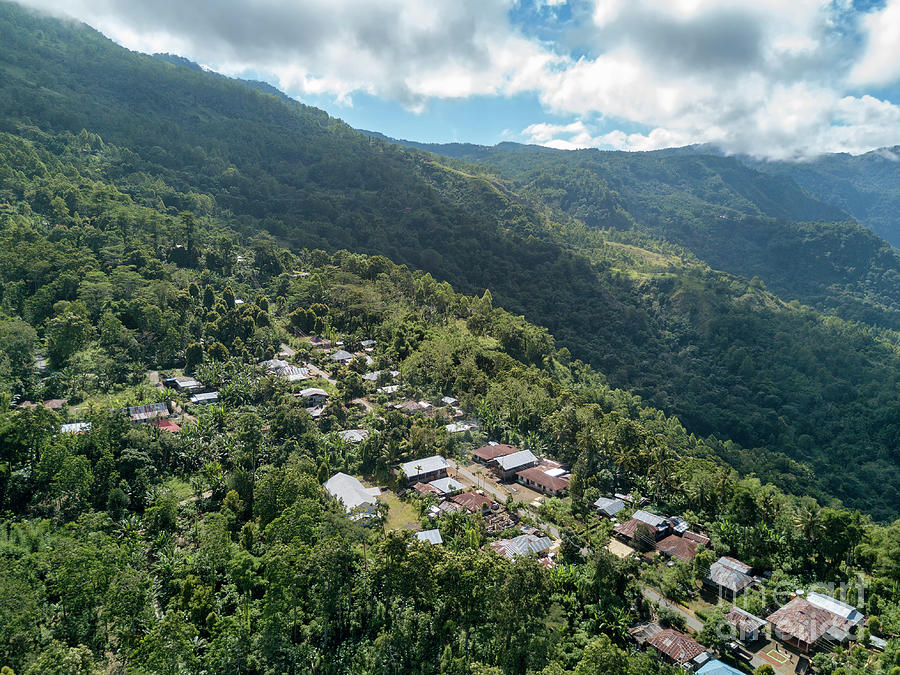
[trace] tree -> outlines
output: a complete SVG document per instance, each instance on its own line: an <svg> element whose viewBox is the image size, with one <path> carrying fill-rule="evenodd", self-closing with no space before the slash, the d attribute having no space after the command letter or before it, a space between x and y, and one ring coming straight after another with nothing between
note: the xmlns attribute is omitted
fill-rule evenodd
<svg viewBox="0 0 900 675"><path fill-rule="evenodd" d="M92 333L92 324L82 315L67 311L61 315L55 317L48 322L45 331L47 347L47 354L51 364L56 368L62 368L71 356L86 344Z"/></svg>
<svg viewBox="0 0 900 675"><path fill-rule="evenodd" d="M203 344L196 342L193 343L189 344L185 351L185 372L191 374L199 364L203 362L204 356Z"/></svg>

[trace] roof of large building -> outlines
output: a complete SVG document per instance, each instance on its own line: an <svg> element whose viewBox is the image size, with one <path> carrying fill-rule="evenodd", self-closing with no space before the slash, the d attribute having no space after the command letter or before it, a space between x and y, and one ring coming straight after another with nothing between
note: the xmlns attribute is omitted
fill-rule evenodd
<svg viewBox="0 0 900 675"><path fill-rule="evenodd" d="M665 629L647 639L648 643L677 663L684 664L705 652L705 648L692 638L674 629Z"/></svg>
<svg viewBox="0 0 900 675"><path fill-rule="evenodd" d="M490 508L493 503L491 499L476 492L468 492L451 497L451 500L470 511L475 512L481 511L485 508Z"/></svg>
<svg viewBox="0 0 900 675"><path fill-rule="evenodd" d="M330 356L331 360L336 361L349 361L353 359L355 355L345 350L341 349Z"/></svg>
<svg viewBox="0 0 900 675"><path fill-rule="evenodd" d="M512 539L495 541L490 544L491 548L499 554L511 559L518 556L543 552L551 548L553 543L551 539L547 537L539 537L533 534L523 534Z"/></svg>
<svg viewBox="0 0 900 675"><path fill-rule="evenodd" d="M503 471L511 471L529 465L537 464L538 458L529 450L521 450L511 454L496 457L494 460Z"/></svg>
<svg viewBox="0 0 900 675"><path fill-rule="evenodd" d="M594 506L599 510L604 512L608 516L612 517L620 511L625 508L625 503L623 500L604 497L600 497L597 501L594 502Z"/></svg>
<svg viewBox="0 0 900 675"><path fill-rule="evenodd" d="M739 630L748 633L753 633L764 627L768 622L764 619L758 617L736 606L732 606L731 610L723 616L727 620Z"/></svg>
<svg viewBox="0 0 900 675"><path fill-rule="evenodd" d="M742 671L740 671L732 667L717 659L714 659L703 665L700 669L696 671L697 675L743 675Z"/></svg>
<svg viewBox="0 0 900 675"><path fill-rule="evenodd" d="M498 444L494 445L487 445L473 451L472 455L485 461L489 461L499 457L513 454L519 452L518 448L510 445L502 444Z"/></svg>
<svg viewBox="0 0 900 675"><path fill-rule="evenodd" d="M347 513L364 505L375 505L377 496L381 493L379 487L367 488L355 477L339 472L330 478L324 485L325 489L344 504Z"/></svg>
<svg viewBox="0 0 900 675"><path fill-rule="evenodd" d="M442 470L446 470L449 466L445 458L439 455L436 455L406 462L401 464L400 467L408 479L412 479L418 476L423 475Z"/></svg>
<svg viewBox="0 0 900 675"><path fill-rule="evenodd" d="M441 534L437 528L416 533L417 541L426 541L434 545L442 544L443 542Z"/></svg>
<svg viewBox="0 0 900 675"><path fill-rule="evenodd" d="M657 548L668 555L677 558L686 562L690 562L696 555L697 542L692 541L675 534L673 534L664 538L658 543Z"/></svg>
<svg viewBox="0 0 900 675"><path fill-rule="evenodd" d="M852 625L856 625L864 621L865 617L859 610L848 604L817 592L809 592L806 597L808 602L816 606L831 612L840 617Z"/></svg>
<svg viewBox="0 0 900 675"><path fill-rule="evenodd" d="M768 616L767 620L780 632L810 645L814 644L832 627L839 627L844 623L841 618L829 611L816 606L801 597L796 597L788 603Z"/></svg>
<svg viewBox="0 0 900 675"><path fill-rule="evenodd" d="M547 473L540 467L532 467L527 469L517 472L517 476L526 479L551 491L555 492L568 489L570 483L569 478L565 477L551 475Z"/></svg>
<svg viewBox="0 0 900 675"><path fill-rule="evenodd" d="M723 556L710 566L709 579L715 584L720 587L725 588L735 593L739 592L754 582L748 573L752 568L732 558Z"/></svg>

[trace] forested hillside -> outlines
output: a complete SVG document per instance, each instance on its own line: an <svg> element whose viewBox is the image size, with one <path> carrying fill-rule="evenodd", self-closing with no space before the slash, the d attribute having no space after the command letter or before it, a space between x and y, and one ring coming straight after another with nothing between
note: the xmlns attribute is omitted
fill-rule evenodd
<svg viewBox="0 0 900 675"><path fill-rule="evenodd" d="M739 159L704 153L703 147L644 153L604 152L595 150L565 151L506 143L490 148L460 144L441 146L414 145L468 162L490 166L502 176L515 181L515 188L567 213L591 227L635 229L686 248L714 268L749 278L757 277L785 300L795 300L843 318L895 330L900 329L900 256L890 245L850 219L850 214L826 203L827 194L810 190L824 201L817 201L795 183L784 164L758 165L784 168L776 177L746 167ZM790 171L803 171L803 164Z"/></svg>
<svg viewBox="0 0 900 675"><path fill-rule="evenodd" d="M875 635L900 634L900 526L875 526L869 517L789 495L754 478L742 478L721 459L737 452L731 443L691 436L677 420L608 385L602 376L558 347L549 332L494 306L489 292L475 298L381 257L310 249L293 254L262 233L247 237L214 217L147 206L110 182L107 174L125 152L89 132L51 136L28 132L35 140L0 134L2 214L0 218L0 383L0 666L23 675L125 673L266 673L476 675L674 675L679 671L632 646L626 629L650 618L680 628L679 616L644 599L641 590L651 583L672 599L686 598L718 555L735 555L773 573L756 611L777 606L774 591L824 581L843 583L863 575L869 588L861 602ZM528 555L510 559L494 553L489 544L520 529L488 532L482 514L458 512L427 517L434 501L402 492L395 465L437 452L460 462L490 438L523 445L572 467L571 496L546 500L538 510L513 498L503 506L525 526L555 524L560 536L552 570ZM658 511L682 514L711 537L695 563L641 563L607 553L611 525L592 510L598 495L626 491ZM337 470L388 488L374 523L356 522L321 486ZM864 646L816 657L823 667L887 675L900 663L900 645L893 641L879 654ZM453 395L480 425L451 434L446 413L404 415L392 405L400 396L435 402ZM190 375L218 393L218 402L205 405L159 383L167 375ZM179 424L131 423L125 407L164 402ZM309 339L312 332L352 349L369 338L375 345L343 366ZM268 371L261 362L278 354L308 367L311 379L293 383ZM330 401L313 417L302 394L311 383L326 388ZM698 637L710 651L724 651L712 617ZM190 203L196 198L158 180L154 188L168 201ZM414 540L409 528L435 527L444 542L438 546ZM356 427L368 437L354 445L337 432ZM375 381L362 379L368 368L378 369Z"/></svg>
<svg viewBox="0 0 900 675"><path fill-rule="evenodd" d="M897 215L900 210L900 157L897 153L900 148L894 147L874 151L856 156L845 154L832 154L800 162L767 162L745 157L739 159L760 171L795 181L809 193L819 199L838 206L895 247L900 248L900 222Z"/></svg>
<svg viewBox="0 0 900 675"><path fill-rule="evenodd" d="M562 203L567 192L552 171L525 180L478 176L487 170L456 165L362 135L322 112L263 93L246 84L123 50L88 28L31 15L9 4L0 6L0 93L5 101L0 120L14 146L25 137L41 149L43 164L66 154L141 207L170 215L187 210L196 219L216 218L244 236L266 230L297 252L303 247L376 253L429 272L463 292L492 292L494 303L548 328L573 355L596 366L613 386L624 387L684 421L691 432L735 441L720 455L743 472L754 472L793 491L839 498L885 519L900 510L900 473L895 455L900 365L893 337L784 303L761 285L712 270L683 248L658 239L668 204L680 205L699 222L709 215L704 190L720 181L700 164L708 179L674 190L675 169L645 192L659 195L638 211L639 193L618 192L583 173L582 208ZM89 214L68 184L70 168L48 177L19 158L23 150L13 147L5 164L7 200L24 196L53 225L107 216L103 211ZM827 294L819 277L812 292L823 294L822 308L837 311L844 302L849 316L893 317L889 267L866 270L841 260L832 270L838 290ZM784 194L764 195L781 184L756 174L749 186L741 178L728 190L732 222L758 222L776 229L774 218L805 213L831 217L835 211L806 198L778 213ZM852 228L810 229L824 260ZM34 307L14 304L10 310L38 323L50 316L52 299ZM813 258L787 254L786 276L807 264L822 272ZM126 219L121 227L165 234L152 221ZM803 227L786 225L776 233L794 246ZM73 150L64 132L77 135L87 129L86 150ZM709 234L688 218L683 230L706 242ZM638 185L642 169L636 164L631 177L622 169L622 186ZM7 283L40 284L33 275ZM4 291L4 298L21 294L16 284Z"/></svg>

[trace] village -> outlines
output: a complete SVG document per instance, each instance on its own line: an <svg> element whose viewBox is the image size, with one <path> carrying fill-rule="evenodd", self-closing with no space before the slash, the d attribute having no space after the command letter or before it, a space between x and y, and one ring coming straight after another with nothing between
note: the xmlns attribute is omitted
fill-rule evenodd
<svg viewBox="0 0 900 675"><path fill-rule="evenodd" d="M443 433L453 454L425 454L394 463L379 485L375 478L336 471L323 480L324 489L343 506L349 519L365 527L407 533L411 545L444 546L448 537L465 536L483 543L483 548L511 560L531 556L549 571L564 564L562 524L554 522L552 504L565 505L573 477L568 468L529 449L485 437L477 418L451 394L429 398L403 381L400 371L378 359L376 340L345 341L312 335L281 346L280 353L251 367L257 377L271 377L288 387L313 419L342 447L363 446L378 432L378 422L391 413L420 420ZM728 555L716 555L709 536L679 515L657 515L646 497L628 493L613 493L597 498L585 528L608 536L603 553L632 563L647 607L640 622L628 628L628 636L638 648L656 653L664 661L700 675L728 675L748 672L807 673L812 653L863 643L869 649L884 649L885 642L867 632L865 615L843 599L814 590L789 589L781 603L773 605L770 575ZM121 409L132 423L175 435L220 401L220 394L192 375L177 372L147 375L162 400ZM80 408L68 408L64 399L41 404L70 416L59 432L76 435L90 430L90 422L79 418ZM662 575L677 576L677 598L662 590ZM579 555L593 554L587 547Z"/></svg>

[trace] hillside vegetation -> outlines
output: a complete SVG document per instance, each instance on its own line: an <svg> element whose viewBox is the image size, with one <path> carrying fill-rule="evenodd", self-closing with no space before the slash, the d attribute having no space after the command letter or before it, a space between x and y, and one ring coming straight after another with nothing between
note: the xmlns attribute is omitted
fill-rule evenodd
<svg viewBox="0 0 900 675"><path fill-rule="evenodd" d="M896 383L900 369L893 336L784 303L761 285L711 269L674 236L666 243L652 224L622 231L622 223L641 223L623 196L586 180L585 208L603 207L595 222L576 209L568 217L537 182L491 177L482 169L447 165L449 161L364 136L317 110L268 95L242 83L123 50L86 27L51 21L4 4L0 14L5 39L0 47L0 95L11 103L0 110L0 122L13 136L30 140L52 158L69 151L58 139L85 131L102 139L78 160L139 206L172 215L187 210L197 219L215 218L245 236L265 229L290 248L346 249L385 256L450 282L459 291L480 294L489 287L496 304L546 327L574 356L597 367L614 387L625 387L684 422L691 432L735 441L722 455L735 466L791 489L839 499L886 519L900 510L900 476L893 447L898 431ZM54 202L51 225L90 217L64 183L25 171L20 160L11 159L6 189L33 197L43 213ZM853 312L891 317L889 294L867 295L851 276L822 308L845 301ZM688 188L657 201L708 208ZM755 191L739 200L746 212L774 182L757 174ZM153 222L127 219L123 227L144 229ZM827 215L835 211L811 202L805 207ZM813 263L799 253L791 268ZM33 318L42 321L50 311L45 305Z"/></svg>

